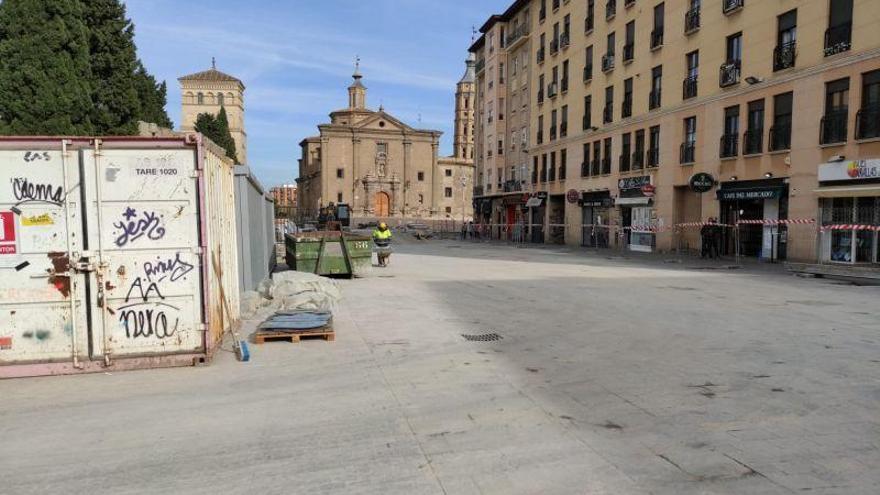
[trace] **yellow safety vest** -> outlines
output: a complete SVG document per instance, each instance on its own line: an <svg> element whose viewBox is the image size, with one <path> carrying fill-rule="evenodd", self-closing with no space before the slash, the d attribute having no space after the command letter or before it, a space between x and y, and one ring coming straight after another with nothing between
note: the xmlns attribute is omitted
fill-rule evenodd
<svg viewBox="0 0 880 495"><path fill-rule="evenodd" d="M392 236L391 230L387 229L383 231L377 229L375 230L374 230L372 235L374 239L383 240L390 239Z"/></svg>

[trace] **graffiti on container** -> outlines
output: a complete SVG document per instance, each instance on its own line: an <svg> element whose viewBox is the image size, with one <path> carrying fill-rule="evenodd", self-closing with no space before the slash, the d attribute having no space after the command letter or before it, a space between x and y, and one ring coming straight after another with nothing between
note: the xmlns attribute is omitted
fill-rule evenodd
<svg viewBox="0 0 880 495"><path fill-rule="evenodd" d="M22 333L22 337L26 339L35 339L39 341L44 341L51 337L51 332L47 330L43 330L31 331L30 330Z"/></svg>
<svg viewBox="0 0 880 495"><path fill-rule="evenodd" d="M123 247L136 240L145 236L151 240L158 240L164 237L166 231L162 224L161 217L154 212L150 211L141 211L139 215L136 210L128 206L122 214L123 219L114 223L114 227L121 230L121 234L116 238L115 243L118 247Z"/></svg>
<svg viewBox="0 0 880 495"><path fill-rule="evenodd" d="M144 270L147 280L161 282L167 278L172 282L176 282L189 273L194 269L193 265L181 259L181 253L177 252L175 258L164 260L157 258L157 262L144 262Z"/></svg>
<svg viewBox="0 0 880 495"><path fill-rule="evenodd" d="M50 183L38 184L32 182L26 178L17 177L12 179L13 191L14 196L20 204L30 202L39 202L60 205L63 200L63 188L60 186L55 186Z"/></svg>
<svg viewBox="0 0 880 495"><path fill-rule="evenodd" d="M39 152L29 151L24 154L24 161L29 163L35 161L51 161L51 155L47 152Z"/></svg>
<svg viewBox="0 0 880 495"><path fill-rule="evenodd" d="M169 310L179 311L178 307L162 302L165 298L161 293L158 286L155 282L148 282L145 288L142 277L137 277L131 285L125 299L126 305L119 308L119 320L125 330L127 338L133 339L154 337L160 339L164 339L172 336L176 333L180 318L174 317L173 324L169 324L169 317L165 312ZM133 298L134 302L128 304Z"/></svg>

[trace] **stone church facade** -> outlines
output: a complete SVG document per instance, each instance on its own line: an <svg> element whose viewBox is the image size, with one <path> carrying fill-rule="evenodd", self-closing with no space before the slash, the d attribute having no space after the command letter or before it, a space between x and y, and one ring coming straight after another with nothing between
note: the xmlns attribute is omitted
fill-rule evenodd
<svg viewBox="0 0 880 495"><path fill-rule="evenodd" d="M182 98L181 131L186 132L193 132L198 115L204 113L219 114L221 107L226 109L231 134L235 142L237 158L241 164L247 164L247 135L245 131L244 114L244 96L245 86L240 80L216 69L216 64L212 64L211 69L182 77L178 79L180 85Z"/></svg>
<svg viewBox="0 0 880 495"><path fill-rule="evenodd" d="M331 204L345 203L349 205L356 220L376 219L410 221L471 218L472 200L464 192L472 188L473 162L467 159L439 159L438 154L441 131L415 129L388 113L381 107L376 111L366 108L366 88L357 68L348 93L348 107L330 113L330 122L318 126L319 135L305 139L300 143L301 157L299 161L298 198L300 216L308 219L317 217L320 209Z"/></svg>

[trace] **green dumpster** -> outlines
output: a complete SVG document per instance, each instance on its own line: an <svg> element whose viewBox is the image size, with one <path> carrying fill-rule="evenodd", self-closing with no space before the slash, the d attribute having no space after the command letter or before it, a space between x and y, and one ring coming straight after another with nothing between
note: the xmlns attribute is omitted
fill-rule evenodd
<svg viewBox="0 0 880 495"><path fill-rule="evenodd" d="M337 231L324 231L285 235L286 262L291 269L326 276L356 277L366 275L372 267L372 243L369 237L359 236Z"/></svg>

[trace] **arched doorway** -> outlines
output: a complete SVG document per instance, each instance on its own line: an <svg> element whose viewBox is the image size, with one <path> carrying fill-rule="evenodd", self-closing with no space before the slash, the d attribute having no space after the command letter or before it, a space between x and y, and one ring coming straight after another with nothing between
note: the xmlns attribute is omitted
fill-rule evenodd
<svg viewBox="0 0 880 495"><path fill-rule="evenodd" d="M390 198L388 194L384 192L379 192L375 194L373 200L374 206L374 210L376 217L383 218L388 217L390 213Z"/></svg>

